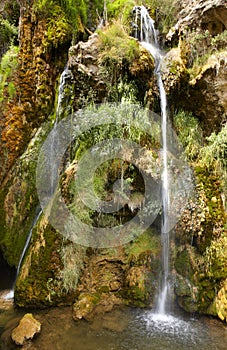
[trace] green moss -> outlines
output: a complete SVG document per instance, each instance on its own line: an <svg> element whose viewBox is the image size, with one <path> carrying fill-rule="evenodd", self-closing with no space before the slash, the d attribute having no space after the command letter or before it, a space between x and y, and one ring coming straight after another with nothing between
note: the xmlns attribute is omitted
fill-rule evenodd
<svg viewBox="0 0 227 350"><path fill-rule="evenodd" d="M227 235L224 233L221 237L216 240L212 241L211 245L206 249L205 257L205 261L208 277L217 280L226 279L227 277L227 258L226 260L227 254Z"/></svg>
<svg viewBox="0 0 227 350"><path fill-rule="evenodd" d="M202 219L201 222L201 228L199 236L197 242L199 248L201 252L205 251L206 247L210 245L212 239L217 238L223 231L224 226L225 214L221 197L220 186L220 182L216 175L210 173L207 167L201 166L196 166L195 169L196 177L198 181L197 185L197 189L200 194L199 201L199 205L202 211L200 215Z"/></svg>
<svg viewBox="0 0 227 350"><path fill-rule="evenodd" d="M12 266L17 266L28 234L35 216L38 203L38 198L36 190L36 169L39 152L43 142L50 130L50 123L48 122L40 128L28 146L26 152L18 160L18 162L10 176L8 182L5 186L4 192L2 192L2 199L1 203L2 207L0 211L4 230L1 231L0 240L1 250L2 250L7 261Z"/></svg>
<svg viewBox="0 0 227 350"><path fill-rule="evenodd" d="M61 257L60 257L59 253L62 242L62 238L58 235L50 225L47 225L43 233L43 237L40 237L40 229L37 225L33 233L32 246L29 251L23 267L17 281L15 291L15 302L17 306L24 307L29 307L33 306L38 307L51 305L57 302L62 284L56 280L56 274L62 267ZM24 277L25 269L27 272Z"/></svg>
<svg viewBox="0 0 227 350"><path fill-rule="evenodd" d="M129 37L123 26L118 22L116 22L103 31L99 31L100 45L99 63L103 69L102 74L108 76L111 83L112 84L120 83L122 77L127 71L127 69L132 61L140 56L140 50L139 45L137 41Z"/></svg>
<svg viewBox="0 0 227 350"><path fill-rule="evenodd" d="M130 243L125 246L125 251L129 261L138 259L140 255L146 252L150 251L153 256L155 256L159 255L160 251L160 239L157 234L156 235L152 229L149 229L146 231L137 238L134 242Z"/></svg>
<svg viewBox="0 0 227 350"><path fill-rule="evenodd" d="M10 82L10 80L16 71L18 63L18 54L19 48L15 46L11 46L7 52L6 52L2 58L0 68L0 102L5 98L9 100L13 98L15 93L15 87L13 82Z"/></svg>
<svg viewBox="0 0 227 350"><path fill-rule="evenodd" d="M184 251L178 253L175 259L175 267L178 273L183 276L187 278L192 279L194 272L192 266L192 257L190 253L187 249L182 250Z"/></svg>
<svg viewBox="0 0 227 350"><path fill-rule="evenodd" d="M39 17L43 17L48 19L48 24L47 37L49 41L53 40L54 46L57 46L63 42L67 38L72 39L76 41L79 36L85 34L85 30L87 25L91 27L96 27L98 19L97 12L103 10L103 5L100 1L96 0L92 2L85 0L74 0L76 1L68 0L37 0L34 5L35 12L38 13Z"/></svg>

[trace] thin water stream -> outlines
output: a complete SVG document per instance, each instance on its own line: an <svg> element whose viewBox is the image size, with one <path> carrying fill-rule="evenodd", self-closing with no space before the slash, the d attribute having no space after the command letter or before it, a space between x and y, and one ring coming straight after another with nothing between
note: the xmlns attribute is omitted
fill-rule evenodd
<svg viewBox="0 0 227 350"><path fill-rule="evenodd" d="M168 281L169 275L169 208L169 182L168 165L167 122L168 118L167 109L167 100L160 69L160 65L163 57L158 43L157 31L155 30L154 21L149 15L147 9L143 6L136 6L134 9L136 25L136 33L137 37L140 41L142 46L146 48L154 58L155 62L155 70L160 97L160 101L162 124L162 157L163 161L162 184L162 224L161 228L162 250L162 274L157 298L156 313L165 315L169 311L168 306L168 294L170 289Z"/></svg>
<svg viewBox="0 0 227 350"><path fill-rule="evenodd" d="M40 207L39 210L37 212L32 224L26 239L24 247L20 257L20 259L17 267L15 279L14 279L12 287L5 295L4 293L4 299L6 300L15 298L14 297L14 291L16 280L20 271L23 260L31 240L33 230L38 221L42 211Z"/></svg>

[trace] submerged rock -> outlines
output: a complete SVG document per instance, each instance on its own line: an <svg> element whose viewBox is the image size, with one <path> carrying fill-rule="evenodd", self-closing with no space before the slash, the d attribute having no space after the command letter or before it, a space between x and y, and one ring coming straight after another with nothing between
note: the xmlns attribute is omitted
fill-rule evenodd
<svg viewBox="0 0 227 350"><path fill-rule="evenodd" d="M12 331L12 335L11 336L13 341L18 345L23 345L25 344L27 340L33 339L35 335L40 333L41 331L41 323L37 320L34 318L32 314L29 313L24 315L24 316L20 321L19 325Z"/></svg>

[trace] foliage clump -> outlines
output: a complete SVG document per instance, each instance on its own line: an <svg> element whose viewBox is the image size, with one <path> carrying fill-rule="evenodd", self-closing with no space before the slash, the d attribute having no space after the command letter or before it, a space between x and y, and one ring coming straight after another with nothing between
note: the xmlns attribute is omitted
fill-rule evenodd
<svg viewBox="0 0 227 350"><path fill-rule="evenodd" d="M84 35L87 27L92 27L93 30L98 24L98 19L97 13L102 12L103 8L103 4L96 0L92 3L87 0L50 0L52 1L44 0L40 0L34 5L35 10L40 16L48 19L48 37L53 37L61 43L66 36L76 41L80 34Z"/></svg>
<svg viewBox="0 0 227 350"><path fill-rule="evenodd" d="M211 245L207 248L205 256L206 267L208 275L210 278L214 278L215 280L219 280L227 278L227 258L226 260L227 254L227 236L223 234L218 240L212 242Z"/></svg>
<svg viewBox="0 0 227 350"><path fill-rule="evenodd" d="M8 94L8 98L13 98L15 91L14 83L10 80L16 71L18 63L18 56L19 48L15 46L11 46L10 48L5 54L2 58L0 66L0 102L6 97L5 94ZM6 87L6 92L5 90Z"/></svg>
<svg viewBox="0 0 227 350"><path fill-rule="evenodd" d="M138 57L140 52L138 43L133 39L129 37L127 32L124 26L118 22L116 22L111 25L104 31L99 31L100 41L100 48L101 52L100 57L100 64L104 66L108 65L112 66L116 64L123 64L123 61L131 62L135 57Z"/></svg>
<svg viewBox="0 0 227 350"><path fill-rule="evenodd" d="M200 126L197 118L192 115L192 113L188 113L183 111L179 111L174 117L174 124L180 141L184 149L184 151L188 160L195 160L198 155L200 151L201 147L203 143L202 130Z"/></svg>

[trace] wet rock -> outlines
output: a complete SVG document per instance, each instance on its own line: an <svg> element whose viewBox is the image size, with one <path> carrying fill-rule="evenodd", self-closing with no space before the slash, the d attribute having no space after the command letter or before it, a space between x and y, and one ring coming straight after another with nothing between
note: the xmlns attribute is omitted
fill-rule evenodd
<svg viewBox="0 0 227 350"><path fill-rule="evenodd" d="M20 320L19 324L12 332L11 336L13 341L18 345L23 345L25 344L27 340L33 339L35 335L40 333L41 329L41 323L37 320L34 318L32 314L29 313L24 315L24 317Z"/></svg>
<svg viewBox="0 0 227 350"><path fill-rule="evenodd" d="M217 310L215 310L218 317L223 321L227 322L227 279L226 279L223 284L223 286L219 291L215 299L213 306Z"/></svg>
<svg viewBox="0 0 227 350"><path fill-rule="evenodd" d="M13 309L13 292L10 290L5 290L0 292L0 310L6 310Z"/></svg>
<svg viewBox="0 0 227 350"><path fill-rule="evenodd" d="M122 305L122 299L117 297L113 294L101 293L103 294L95 293L85 293L80 295L79 300L74 304L73 309L73 319L77 321L78 320L82 319L82 318L89 321L89 320L93 319L95 315L104 314L102 313L110 312L113 308L114 306L118 305Z"/></svg>

